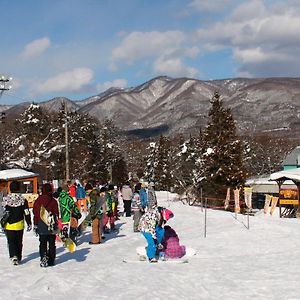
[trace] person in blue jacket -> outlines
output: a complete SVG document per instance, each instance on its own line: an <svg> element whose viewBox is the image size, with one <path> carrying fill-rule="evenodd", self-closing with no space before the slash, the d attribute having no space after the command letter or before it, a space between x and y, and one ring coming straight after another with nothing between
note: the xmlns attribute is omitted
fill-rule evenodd
<svg viewBox="0 0 300 300"><path fill-rule="evenodd" d="M148 197L145 187L146 187L145 183L141 183L141 188L139 192L141 204L143 210L145 211L148 206Z"/></svg>

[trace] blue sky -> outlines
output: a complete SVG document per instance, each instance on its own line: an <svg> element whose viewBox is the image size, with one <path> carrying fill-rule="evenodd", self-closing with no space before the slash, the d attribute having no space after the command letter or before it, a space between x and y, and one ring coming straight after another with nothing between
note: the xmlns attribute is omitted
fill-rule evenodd
<svg viewBox="0 0 300 300"><path fill-rule="evenodd" d="M111 87L132 87L143 83L157 76L166 75L172 77L189 77L203 80L239 77L299 77L300 71L300 0L294 0L105 0L0 0L1 11L0 16L1 32L0 49L0 74L13 78L11 90L3 93L0 99L0 104L14 104L26 101L35 102L45 101L62 95L76 101L98 94Z"/></svg>

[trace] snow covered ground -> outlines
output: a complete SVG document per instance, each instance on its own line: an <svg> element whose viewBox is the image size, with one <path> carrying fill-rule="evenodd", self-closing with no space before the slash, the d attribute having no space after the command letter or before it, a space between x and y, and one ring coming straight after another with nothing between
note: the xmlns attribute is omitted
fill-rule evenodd
<svg viewBox="0 0 300 300"><path fill-rule="evenodd" d="M198 254L189 259L189 264L173 264L167 263L151 264L147 262L133 263L122 263L123 257L132 260L137 259L135 251L136 247L145 245L145 241L141 234L132 232L132 219L123 217L117 223L119 233L108 235L103 244L92 246L88 244L90 237L90 227L82 236L77 250L74 254L68 253L58 242L57 247L57 259L55 267L39 268L38 239L32 232L26 232L24 237L23 262L20 266L13 266L8 258L5 234L0 233L0 300L23 299L53 299L57 300L78 299L217 299L300 299L299 285L300 279L300 223L298 219L280 219L277 214L271 217L262 215L250 217L250 230L247 229L247 217L239 214L236 220L235 215L230 212L207 210L207 235L204 239L204 214L199 207L188 207L179 202L171 202L172 195L165 192L158 192L159 204L166 206L174 212L175 216L169 223L178 233L182 244L195 248Z"/></svg>

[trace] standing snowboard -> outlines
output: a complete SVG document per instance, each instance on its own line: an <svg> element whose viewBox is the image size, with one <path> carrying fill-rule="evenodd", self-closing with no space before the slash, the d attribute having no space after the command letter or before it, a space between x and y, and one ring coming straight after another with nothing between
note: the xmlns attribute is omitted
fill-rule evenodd
<svg viewBox="0 0 300 300"><path fill-rule="evenodd" d="M72 253L76 250L76 245L74 241L69 237L68 232L68 228L62 226L61 222L57 221L54 216L51 212L49 213L44 206L41 206L40 213L40 217L43 222L48 226L49 231L57 234L59 238L67 249L69 251Z"/></svg>

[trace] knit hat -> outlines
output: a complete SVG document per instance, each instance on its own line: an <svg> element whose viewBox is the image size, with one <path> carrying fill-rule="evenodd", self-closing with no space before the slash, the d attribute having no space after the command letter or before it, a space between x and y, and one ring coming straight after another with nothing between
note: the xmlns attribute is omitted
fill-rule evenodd
<svg viewBox="0 0 300 300"><path fill-rule="evenodd" d="M167 221L171 218L175 216L174 215L172 211L168 209L166 209L166 208L162 210L162 216L165 221Z"/></svg>

